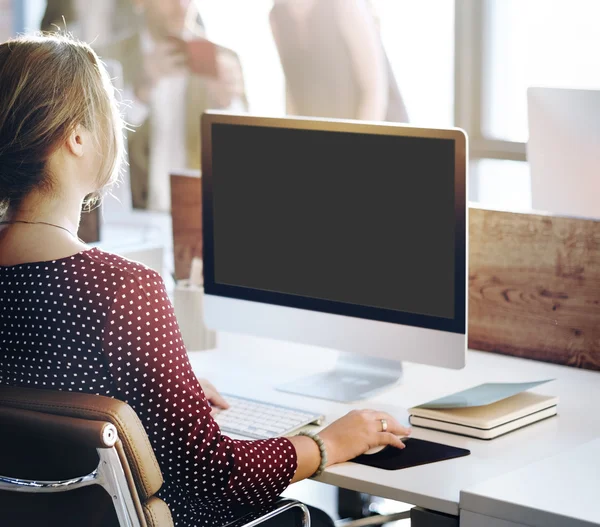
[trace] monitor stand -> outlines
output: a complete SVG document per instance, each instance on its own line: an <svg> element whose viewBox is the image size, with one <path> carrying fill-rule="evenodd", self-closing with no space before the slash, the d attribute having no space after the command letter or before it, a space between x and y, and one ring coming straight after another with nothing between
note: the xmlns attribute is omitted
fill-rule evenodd
<svg viewBox="0 0 600 527"><path fill-rule="evenodd" d="M342 402L353 402L369 398L376 393L397 383L402 375L402 362L393 360L376 358L352 353L341 352L334 369L329 371L298 379L277 387L277 390L318 398Z"/></svg>

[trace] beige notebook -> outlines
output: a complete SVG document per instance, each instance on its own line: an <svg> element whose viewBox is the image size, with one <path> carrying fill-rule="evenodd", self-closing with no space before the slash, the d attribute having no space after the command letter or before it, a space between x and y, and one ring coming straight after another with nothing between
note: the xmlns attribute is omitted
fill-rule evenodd
<svg viewBox="0 0 600 527"><path fill-rule="evenodd" d="M417 407L409 409L410 417L410 423L415 426L439 430L482 439L492 439L522 427L547 418L557 414L558 397L528 392L523 392L487 405L461 408L435 409Z"/></svg>

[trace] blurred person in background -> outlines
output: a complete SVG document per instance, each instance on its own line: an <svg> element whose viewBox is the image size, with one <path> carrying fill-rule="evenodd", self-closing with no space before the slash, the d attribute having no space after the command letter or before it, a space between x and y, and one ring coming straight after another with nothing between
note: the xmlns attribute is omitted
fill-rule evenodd
<svg viewBox="0 0 600 527"><path fill-rule="evenodd" d="M127 103L126 120L133 128L128 137L132 197L133 207L166 212L170 210L170 187L169 174L180 169L200 169L200 115L207 109L247 110L247 104L240 60L233 51L207 42L204 38L205 33L194 2L187 0L132 0L132 7L138 22L131 34L97 49L102 59L115 59L121 63L124 78L123 100ZM202 45L194 47L187 44L192 41Z"/></svg>
<svg viewBox="0 0 600 527"><path fill-rule="evenodd" d="M372 4L366 0L275 0L270 15L271 28L286 79L286 109L288 114L307 116L379 121L409 122L407 112L390 65L384 50Z"/></svg>
<svg viewBox="0 0 600 527"><path fill-rule="evenodd" d="M47 0L45 10L40 25L40 30L47 32L68 32L80 39L91 43L95 46L99 46L110 40L112 36L111 25L116 1L122 2L124 0L105 0L98 2L89 2L89 0Z"/></svg>

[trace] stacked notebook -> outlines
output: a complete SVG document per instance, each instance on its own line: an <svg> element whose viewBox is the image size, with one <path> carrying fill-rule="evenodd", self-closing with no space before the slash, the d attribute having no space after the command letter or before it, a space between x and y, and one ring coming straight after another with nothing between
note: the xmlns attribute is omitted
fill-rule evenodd
<svg viewBox="0 0 600 527"><path fill-rule="evenodd" d="M546 380L529 383L488 383L409 409L411 425L483 439L492 439L512 431L553 416L557 414L558 397L529 392L527 390L551 380Z"/></svg>

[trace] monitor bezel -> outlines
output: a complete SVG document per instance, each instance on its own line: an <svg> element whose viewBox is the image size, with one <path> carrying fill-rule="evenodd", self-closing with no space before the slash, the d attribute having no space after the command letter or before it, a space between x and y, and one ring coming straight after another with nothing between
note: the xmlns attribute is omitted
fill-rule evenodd
<svg viewBox="0 0 600 527"><path fill-rule="evenodd" d="M202 116L201 122L202 208L204 290L206 294L333 314L462 334L466 334L467 276L467 245L466 230L467 214L466 191L467 167L467 137L463 130L456 128L424 128L406 124L297 117L266 117L215 111L207 111ZM453 140L455 149L455 267L454 286L455 294L454 319L446 318L301 296L216 283L214 268L212 144L212 124L223 124L266 127L399 136Z"/></svg>

